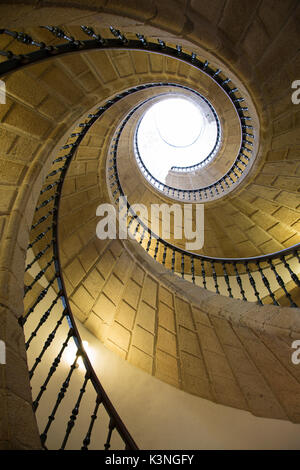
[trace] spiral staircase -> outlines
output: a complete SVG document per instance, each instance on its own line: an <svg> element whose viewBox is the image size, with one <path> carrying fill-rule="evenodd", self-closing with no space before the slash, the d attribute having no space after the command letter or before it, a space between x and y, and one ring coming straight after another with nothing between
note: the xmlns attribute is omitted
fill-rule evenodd
<svg viewBox="0 0 300 470"><path fill-rule="evenodd" d="M250 433L261 427L280 436L285 429L291 447L299 446L300 398L300 366L291 361L293 341L300 339L299 222L299 110L291 101L291 84L299 72L298 31L299 7L297 1L277 2L271 10L269 0L244 3L222 0L214 2L156 2L99 2L99 6L64 2L64 6L30 2L20 7L17 17L9 5L1 4L0 51L0 75L6 85L6 104L0 105L1 131L1 300L0 338L6 343L6 364L1 364L1 421L0 448L7 449L125 449L180 447L176 438L163 439L156 430L147 441L147 427L163 426L158 417L151 419L147 407L156 415L145 386L139 389L134 380L149 384L148 389L181 406L183 413L165 412L164 420L174 423L183 449L188 447L194 424L204 416L204 430L213 437L210 420L226 415L248 428ZM218 148L203 163L186 168L173 167L165 184L157 180L145 166L137 142L138 125L148 109L167 95L208 100L218 119ZM187 251L185 236L175 238L175 223L172 214L170 239L163 238L159 216L153 221L151 204L194 205L199 202L205 206L204 244L201 250ZM125 195L125 224L130 235L129 239L101 240L96 236L97 206L108 203L117 208ZM206 444L205 431L197 446L226 446L224 436ZM203 404L201 411L187 418L193 400ZM143 204L149 209L147 218L137 213L134 204ZM97 348L94 358L83 345L86 338ZM178 426L185 413L186 439ZM109 376L110 363L120 374ZM51 21L60 25L38 27ZM133 373L131 383L125 376Z"/></svg>

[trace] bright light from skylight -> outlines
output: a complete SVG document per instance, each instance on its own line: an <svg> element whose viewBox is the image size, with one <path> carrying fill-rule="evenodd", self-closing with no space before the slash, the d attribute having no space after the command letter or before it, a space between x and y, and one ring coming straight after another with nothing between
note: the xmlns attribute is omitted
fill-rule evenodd
<svg viewBox="0 0 300 470"><path fill-rule="evenodd" d="M162 100L153 107L153 112L157 130L163 140L168 144L175 147L186 147L193 144L199 136L203 126L203 119L199 108L194 105L191 101L181 98L171 98L166 100Z"/></svg>
<svg viewBox="0 0 300 470"><path fill-rule="evenodd" d="M140 122L137 135L137 142L140 155L149 173L163 183L165 183L166 178L172 166L178 166L183 167L197 164L206 159L215 146L217 138L217 133L218 129L216 119L210 106L201 98L195 102L188 98L180 96L181 97L170 97L162 99L147 110Z"/></svg>

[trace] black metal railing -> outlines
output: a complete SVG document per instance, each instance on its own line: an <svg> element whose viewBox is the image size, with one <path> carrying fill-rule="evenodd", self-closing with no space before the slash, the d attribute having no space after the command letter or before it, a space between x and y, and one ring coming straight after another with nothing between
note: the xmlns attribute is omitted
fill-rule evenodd
<svg viewBox="0 0 300 470"><path fill-rule="evenodd" d="M20 33L0 28L0 34L10 35L28 47L40 49L22 54L15 54L9 50L1 50L0 54L7 60L0 64L0 75L4 75L14 70L24 67L42 60L67 54L98 49L119 49L142 50L172 57L191 65L206 74L221 87L228 97L237 113L241 128L241 145L234 162L226 174L211 185L195 190L180 191L182 198L186 200L206 200L218 198L234 188L250 168L253 162L254 127L248 122L252 119L248 112L248 107L243 105L245 99L241 95L237 87L233 85L231 79L223 74L219 68L212 67L207 60L200 60L194 52L184 51L180 45L172 46L159 39L156 43L149 41L141 34L136 34L137 39L128 39L120 31L110 26L110 32L114 37L114 39L102 37L91 28L86 26L81 27L82 32L92 39L86 40L76 39L58 27L52 26L43 26L56 38L66 40L64 44L47 45L43 42L36 41L30 36L25 33ZM169 189L168 185L157 184L154 178L150 174L149 179L160 190L171 196L174 188ZM179 167L174 167L173 171L182 171ZM185 171L193 171L196 169L190 168Z"/></svg>
<svg viewBox="0 0 300 470"><path fill-rule="evenodd" d="M298 290L300 283L296 271L299 266L299 258L300 244L291 247L272 254L246 258L217 258L201 255L184 250L165 240L151 230L136 214L126 199L127 211L127 223L132 235L154 259L170 269L174 273L199 285L204 288L229 297L242 299L246 301L255 301L259 304L270 303L277 305L288 305L292 307L298 306L289 291ZM118 206L121 197L127 197L122 188L119 176L117 158L119 144L123 130L136 109L133 109L124 119L116 133L111 146L111 158L109 162L109 180L112 197ZM291 267L291 262L297 265ZM178 194L184 190L178 190Z"/></svg>
<svg viewBox="0 0 300 470"><path fill-rule="evenodd" d="M30 259L25 270L27 277L31 279L25 286L24 304L27 308L20 322L25 332L27 353L31 361L29 373L31 381L35 378L37 370L41 369L39 379L43 375L39 390L33 400L33 408L36 413L50 385L54 382L60 367L65 373L55 395L48 419L41 433L41 441L44 448L48 448L47 443L54 422L60 412L62 404L68 391L80 357L83 361L84 373L82 384L66 425L60 448L65 449L68 443L71 448L73 444L69 441L79 415L85 413L82 403L84 394L89 386L93 389L94 409L82 439L81 449L88 449L95 432L97 414L102 407L109 418L107 435L104 444L105 449L110 449L113 432L117 433L122 440L126 449L137 449L136 445L104 390L92 366L85 350L70 307L62 273L58 241L58 226L60 198L64 179L74 154L90 127L112 104L113 100L101 107L93 114L89 115L88 119L78 125L53 162L42 189L40 195L31 229L30 242L28 247ZM68 347L73 340L75 347L74 359L71 365L66 366L64 359ZM30 348L35 345L36 337L42 346L35 358L30 356ZM44 326L51 323L55 322L47 337L41 341ZM52 349L58 348L52 362L47 361L47 355ZM96 448L101 448L101 442L95 442ZM59 340L57 339L59 332L63 332ZM96 431L94 439L98 440Z"/></svg>
<svg viewBox="0 0 300 470"><path fill-rule="evenodd" d="M58 227L60 198L64 179L74 154L89 129L113 104L131 94L156 84L135 86L115 96L91 114L73 130L72 134L55 159L41 191L32 225L28 250L28 262L25 275L26 280L24 302L26 309L20 322L24 328L28 358L32 349L37 355L31 361L29 373L34 391L38 383L39 390L33 398L34 411L38 414L41 407L48 406L50 410L41 432L41 443L44 448L52 448L52 435L57 433L56 422L65 431L61 436L60 448L73 447L72 439L78 426L82 432L81 444L75 448L87 449L92 447L109 449L116 433L122 440L126 449L137 449L136 445L108 397L93 368L84 347L70 307L62 273L57 233ZM246 132L252 128L248 124L247 108L240 105L242 98L235 87L230 87L230 79L204 61L199 60L194 53L184 52L180 46L170 47L160 40L156 43L150 42L142 35L137 34L137 39L128 39L119 31L110 27L114 39L103 38L91 28L83 26L82 31L91 38L87 40L76 39L57 27L45 26L49 33L66 42L52 45L35 40L26 33L0 29L0 34L7 35L24 45L24 52L16 54L9 49L1 50L0 77L44 60L91 50L122 49L143 50L162 54L182 60L207 74L227 93L238 113L243 131L243 141L231 174L221 179L213 188L203 189L203 193L223 191L235 182L251 160L251 146L254 135ZM279 259L295 285L299 286L299 280L291 264L291 257L299 259L299 245L269 256L236 260L210 258L193 254L176 247L152 233L128 207L128 226L138 241L152 257L183 277L190 275L193 283L200 275L205 289L213 278L216 292L221 292L219 269L223 269L223 279L230 297L234 297L234 287L230 279L234 277L242 298L246 298L240 266L244 269L258 302L262 304L264 299L254 279L253 264L274 304L279 304L265 272L265 264L268 264L280 288L291 305L295 305L285 282L278 270ZM65 411L64 404L73 400L74 393L66 400L76 378L77 365L81 357L84 373L79 390L68 415ZM118 176L116 155L118 139L116 140L110 170L115 177L113 196L117 202L123 193ZM99 440L96 430L99 413L104 410L107 418L107 432L103 442ZM82 416L87 417L85 395L93 393L93 403L90 419L82 425ZM71 364L67 367L63 359L71 342L75 344L75 354ZM43 330L46 336L40 349L41 340Z"/></svg>

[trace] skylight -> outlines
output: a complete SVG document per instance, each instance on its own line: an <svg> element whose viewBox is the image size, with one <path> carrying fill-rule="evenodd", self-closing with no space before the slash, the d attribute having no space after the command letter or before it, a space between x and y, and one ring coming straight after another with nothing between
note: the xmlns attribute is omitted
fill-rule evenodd
<svg viewBox="0 0 300 470"><path fill-rule="evenodd" d="M216 118L211 106L203 99L193 100L182 96L176 97L172 97L164 98L154 104L146 112L140 122L137 133L137 144L140 156L149 173L163 183L165 183L166 178L172 166L180 166L185 167L197 164L206 159L208 155L212 152L216 144L218 132L218 128Z"/></svg>

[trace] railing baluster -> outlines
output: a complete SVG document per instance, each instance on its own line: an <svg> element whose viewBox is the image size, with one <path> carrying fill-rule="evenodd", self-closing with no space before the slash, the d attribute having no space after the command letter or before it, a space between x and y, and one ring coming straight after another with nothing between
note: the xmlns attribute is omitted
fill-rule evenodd
<svg viewBox="0 0 300 470"><path fill-rule="evenodd" d="M296 308L297 306L293 300L290 294L287 290L285 286L285 284L282 278L277 271L276 268L273 264L272 260L270 259L269 258L268 262L274 274L275 274L276 280L278 284L283 290L292 307Z"/></svg>
<svg viewBox="0 0 300 470"><path fill-rule="evenodd" d="M60 350L58 354L54 360L49 370L49 372L45 380L40 388L40 392L38 394L36 398L33 402L33 409L36 410L39 405L40 400L42 396L45 391L50 380L59 365L62 356L64 351L68 345L69 340L73 335L72 329L70 329L67 336L65 341L63 342ZM55 331L53 331L49 336L46 342L40 355L36 360L34 367L30 372L30 378L32 378L34 372L34 368L36 368L36 365L40 362L41 358L48 347L49 347L55 336ZM56 324L55 330L57 330L58 326Z"/></svg>
<svg viewBox="0 0 300 470"><path fill-rule="evenodd" d="M44 232L42 232L28 245L28 249L32 248L38 241L42 240L47 233L52 229L52 225L51 225L47 227Z"/></svg>
<svg viewBox="0 0 300 470"><path fill-rule="evenodd" d="M274 294L270 288L270 285L268 280L264 274L261 268L259 261L256 261L256 264L258 268L260 274L262 278L263 282L266 287L271 298L273 302L273 304L279 306L279 305L275 298Z"/></svg>
<svg viewBox="0 0 300 470"><path fill-rule="evenodd" d="M32 288L42 277L48 269L54 262L55 261L55 257L53 256L49 262L48 262L44 268L40 270L38 274L36 275L34 279L30 285L25 286L25 290L24 288L25 294L23 295L26 295Z"/></svg>
<svg viewBox="0 0 300 470"><path fill-rule="evenodd" d="M26 266L25 271L25 272L29 270L33 265L34 264L43 256L52 245L53 244L53 240L50 240L52 241L48 244L47 244L45 248L38 253L30 263Z"/></svg>
<svg viewBox="0 0 300 470"><path fill-rule="evenodd" d="M88 372L86 372L83 384L80 390L80 392L78 398L72 411L72 413L68 422L65 436L64 437L60 450L64 450L68 440L76 421L78 415L81 402L84 392L85 394L87 384L90 379L90 376Z"/></svg>
<svg viewBox="0 0 300 470"><path fill-rule="evenodd" d="M245 302L247 300L245 296L245 292L242 285L242 281L237 268L237 264L235 261L233 264L236 276L236 278L238 285L240 289L240 292L242 296L242 298Z"/></svg>
<svg viewBox="0 0 300 470"><path fill-rule="evenodd" d="M96 404L92 416L91 414L91 419L87 433L83 441L83 445L81 448L81 450L88 450L88 447L90 443L92 432L94 425L95 421L97 418L98 409L100 405L102 402L102 400L100 396L97 396L96 400Z"/></svg>
<svg viewBox="0 0 300 470"><path fill-rule="evenodd" d="M212 273L214 281L216 292L217 293L219 294L220 292L219 293L219 288L217 280L217 275L215 269L214 261L211 261Z"/></svg>
<svg viewBox="0 0 300 470"><path fill-rule="evenodd" d="M205 260L201 259L201 268L202 280L204 289L207 289L206 284L206 275L205 270L204 261Z"/></svg>
<svg viewBox="0 0 300 470"><path fill-rule="evenodd" d="M260 300L259 292L257 290L255 281L249 269L248 262L245 263L246 269L246 271L248 275L250 283L253 289L258 302L261 305L263 305L263 303L261 299Z"/></svg>
<svg viewBox="0 0 300 470"><path fill-rule="evenodd" d="M145 230L143 227L143 231L142 231L140 239L139 244L142 244L143 241L145 236Z"/></svg>
<svg viewBox="0 0 300 470"><path fill-rule="evenodd" d="M195 283L195 271L194 262L194 258L192 255L191 260L191 267L192 281L194 285Z"/></svg>
<svg viewBox="0 0 300 470"><path fill-rule="evenodd" d="M300 287L300 281L296 274L293 272L290 266L287 262L285 258L285 256L284 256L280 258L282 260L285 267L288 271L291 277L291 278L296 285Z"/></svg>
<svg viewBox="0 0 300 470"><path fill-rule="evenodd" d="M163 253L163 257L162 264L165 265L166 259L167 250L167 246L165 243Z"/></svg>
<svg viewBox="0 0 300 470"><path fill-rule="evenodd" d="M149 252L152 240L151 235L150 233L149 238L147 244L146 251Z"/></svg>
<svg viewBox="0 0 300 470"><path fill-rule="evenodd" d="M36 223L31 226L31 230L33 230L39 225L45 221L52 215L53 215L56 209L57 208L54 208L52 209L45 215L40 218Z"/></svg>
<svg viewBox="0 0 300 470"><path fill-rule="evenodd" d="M47 320L52 310L57 303L61 296L62 296L62 292L60 291L56 297L52 302L50 306L39 320L38 324L31 334L28 340L25 344L26 349L27 351L30 345L30 344L34 337L36 337L37 333L42 326ZM65 314L65 310L62 317L62 319Z"/></svg>
<svg viewBox="0 0 300 470"><path fill-rule="evenodd" d="M104 445L105 450L108 450L110 448L111 444L110 445L113 430L115 429L115 423L113 419L111 417L109 424L109 429L107 439L105 444Z"/></svg>
<svg viewBox="0 0 300 470"><path fill-rule="evenodd" d="M174 274L175 264L175 249L173 249L172 254L172 264L171 269Z"/></svg>
<svg viewBox="0 0 300 470"><path fill-rule="evenodd" d="M227 84L230 80L219 76L221 70L212 68L207 61L199 61L194 53L188 59L189 64L192 60L195 66L202 69L220 85L233 101L240 116L243 131L240 151L233 165L225 176L206 188L191 190L175 189L159 182L154 178L150 179L151 183L166 194L176 196L182 201L188 200L207 199L221 195L219 189L223 192L229 190L236 182L233 178L239 179L243 171L252 160L252 151L249 146L253 147L253 142L246 138L254 139L254 135L247 132L247 128L253 128L244 123L251 117L243 115L248 108L239 106L244 99L234 94L237 90L232 83L231 90ZM88 115L88 119L78 125L72 134L71 138L77 137L74 143L69 140L60 150L69 149L69 153L58 157L53 162L53 166L46 178L46 182L40 193L40 196L57 187L55 194L50 196L44 201L40 198L36 211L45 208L45 214L31 226L33 231L50 217L54 221L43 231L27 246L31 248L47 234L52 229L55 233L58 213L58 204L63 181L69 164L80 142L90 127L102 113L118 100L132 92L158 85L154 84L145 84L120 93L109 100L94 113ZM55 359L34 403L36 409L49 381L56 370L71 337L78 337L66 295L59 263L57 240L55 239L54 255L52 259L38 274L30 286L26 286L26 293L39 280L54 260L55 275L40 293L24 317L19 321L23 326L29 316L48 293L55 280L58 282L59 292L49 307L39 319L38 323L26 343L27 349L43 324L47 321L59 298L63 301L64 310L55 327L45 343L30 372L32 377L45 352L50 346L63 319L67 316L69 329L68 335ZM152 239L156 239L153 259L157 260L159 243L164 245L162 260L162 265L166 263L167 250L172 251L171 269L175 272L176 251L181 254L181 274L184 279L186 256L191 259L191 268L192 282L195 283L195 271L194 258L201 260L203 287L207 290L206 281L205 262L211 265L216 292L219 293L218 277L215 263L222 263L225 280L229 296L233 297L226 266L226 260L216 260L206 257L199 256L179 250L156 236L141 223L134 213L128 224L128 229L136 219L135 237L142 226L144 228L139 240L141 246L147 232L148 238L146 252L150 251ZM65 33L62 29L54 26L45 26L49 31L58 38L63 38L67 41L68 49L65 44L58 46L47 46L43 43L38 43L24 33L15 33L11 34L5 30L0 30L0 34L9 34L25 44L35 45L42 50L34 52L41 54L43 49L47 49L46 59L50 56L50 52L57 55L61 52L75 52L79 49L99 48L102 44L111 45L108 41L95 33L93 29L82 25L82 29L92 40L79 41ZM100 404L104 403L110 419L107 439L104 445L106 450L110 448L112 432L116 428L121 436L119 422L114 413L108 412L106 407L107 399L104 392L98 393L102 386L95 387L95 375L92 382L97 394L96 404L86 436L84 440L82 449L87 449L90 442L91 434ZM68 389L71 377L76 365L79 351L71 367L66 379L63 383L53 409L41 438L44 447L50 427L54 419L58 408ZM89 362L86 356L84 363L87 371L84 382L67 425L66 435L63 440L61 449L65 448L77 417L89 377L90 369L85 365ZM117 176L117 161L116 154L120 133L115 140L111 162L112 180L115 189L113 193L117 202L122 194L121 184ZM112 43L116 42L118 47L130 48L130 41L118 30L111 26L110 31L117 39L108 39ZM159 48L164 49L172 47L161 40L154 46L141 35L137 35L141 48L154 49L155 53ZM5 50L3 55L19 64L15 68L30 63L30 54L16 56ZM52 241L37 253L27 267L27 271L40 259L45 260L52 246ZM283 280L279 275L270 258L268 262L287 298L292 299ZM248 277L258 302L262 303L260 296L247 262L244 261ZM292 279L298 287L300 281L283 256L282 260ZM257 260L259 271L271 297L276 302L268 281ZM241 278L236 266L237 260L234 264L237 280L243 299L246 300ZM185 60L186 55L183 51L182 46L178 45L172 51ZM53 207L50 211L46 212L46 208L53 201ZM203 168L203 164L196 164L193 169ZM126 124L125 119L119 129L122 130ZM58 162L63 162L63 166L58 168ZM53 180L47 183L47 178L53 178ZM222 135L218 128L218 137ZM180 271L178 262L177 275ZM125 448L129 448L127 440ZM163 87L169 84L161 83ZM300 257L295 250L295 256ZM187 167L181 171L188 171ZM142 160L137 158L138 163ZM216 154L212 153L211 158Z"/></svg>
<svg viewBox="0 0 300 470"><path fill-rule="evenodd" d="M184 272L185 266L184 257L184 253L182 253L181 256L181 276L183 280L184 278Z"/></svg>
<svg viewBox="0 0 300 470"><path fill-rule="evenodd" d="M157 239L155 248L154 257L154 258L156 261L157 257L159 246L159 239Z"/></svg>
<svg viewBox="0 0 300 470"><path fill-rule="evenodd" d="M44 288L38 296L37 299L28 311L23 317L20 317L19 322L23 326L26 322L28 318L32 313L36 307L44 298L48 292L50 288L53 284L57 277L56 274L55 275L49 282L46 288Z"/></svg>
<svg viewBox="0 0 300 470"><path fill-rule="evenodd" d="M229 294L230 299L231 298L233 297L228 274L226 269L226 265L224 261L223 260L222 265L224 276L225 281L227 286L227 290Z"/></svg>
<svg viewBox="0 0 300 470"><path fill-rule="evenodd" d="M45 207L55 199L55 195L53 195L48 199L43 201L40 205L36 207L35 212L39 211L40 209Z"/></svg>
<svg viewBox="0 0 300 470"><path fill-rule="evenodd" d="M51 413L49 417L48 416L48 421L44 430L40 437L42 445L44 446L47 439L47 436L50 428L55 418L56 413L61 403L64 398L69 386L72 375L75 369L76 369L78 357L78 350L75 358L71 366L70 365L70 370L65 380L62 385L56 401Z"/></svg>

